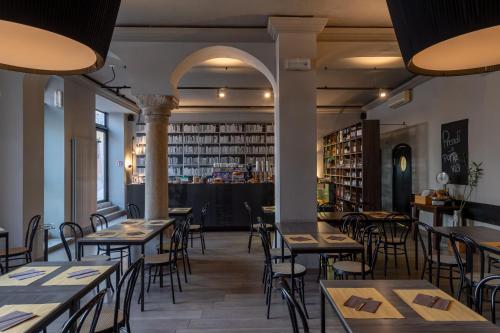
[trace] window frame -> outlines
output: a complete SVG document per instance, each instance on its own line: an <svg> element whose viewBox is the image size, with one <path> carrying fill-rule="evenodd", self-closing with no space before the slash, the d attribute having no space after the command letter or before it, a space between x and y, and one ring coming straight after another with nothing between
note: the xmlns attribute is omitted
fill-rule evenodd
<svg viewBox="0 0 500 333"><path fill-rule="evenodd" d="M101 200L97 200L97 203L102 203L108 201L109 197L109 177L108 173L109 167L109 143L108 136L109 138L108 132L109 130L107 126L108 122L108 114L105 112L96 109L96 113L100 112L104 114L104 125L98 124L97 122L95 123L96 127L96 140L98 131L103 133L105 142L104 149L104 198ZM97 178L96 181L97 183ZM96 195L97 197L97 192Z"/></svg>

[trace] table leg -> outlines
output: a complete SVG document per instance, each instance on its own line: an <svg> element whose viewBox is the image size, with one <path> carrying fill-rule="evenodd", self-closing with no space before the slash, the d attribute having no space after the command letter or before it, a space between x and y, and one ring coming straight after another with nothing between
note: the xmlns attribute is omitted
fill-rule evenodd
<svg viewBox="0 0 500 333"><path fill-rule="evenodd" d="M83 255L83 245L80 243L78 243L77 246L77 251L76 255L77 261L81 261L81 259Z"/></svg>
<svg viewBox="0 0 500 333"><path fill-rule="evenodd" d="M163 229L160 233L159 238L160 243L159 252L161 255L163 252ZM163 288L163 265L160 265L159 273L160 275L160 288Z"/></svg>
<svg viewBox="0 0 500 333"><path fill-rule="evenodd" d="M9 270L9 235L7 234L5 238L5 253L6 255L5 260L5 272L7 273Z"/></svg>
<svg viewBox="0 0 500 333"><path fill-rule="evenodd" d="M48 245L49 231L46 227L44 230L44 261L48 261Z"/></svg>
<svg viewBox="0 0 500 333"><path fill-rule="evenodd" d="M320 294L321 316L321 333L325 333L326 332L325 317L325 295L322 289L320 290Z"/></svg>
<svg viewBox="0 0 500 333"><path fill-rule="evenodd" d="M145 265L143 260L141 267L141 312L144 312L145 294ZM141 255L144 256L145 254L145 246L143 243L141 246Z"/></svg>
<svg viewBox="0 0 500 333"><path fill-rule="evenodd" d="M361 255L362 271L362 279L364 280L366 278L365 274L366 276L365 267L365 251L363 251L365 250L361 251Z"/></svg>
<svg viewBox="0 0 500 333"><path fill-rule="evenodd" d="M436 211L434 211L433 216L433 225L434 227L438 227L442 226L442 215L440 212ZM440 242L439 244L438 238L440 237L434 237L434 248L437 249L438 249Z"/></svg>
<svg viewBox="0 0 500 333"><path fill-rule="evenodd" d="M292 251L291 260L291 275L292 293L292 297L294 297L295 291L295 281L294 277L295 273L294 260L293 252Z"/></svg>

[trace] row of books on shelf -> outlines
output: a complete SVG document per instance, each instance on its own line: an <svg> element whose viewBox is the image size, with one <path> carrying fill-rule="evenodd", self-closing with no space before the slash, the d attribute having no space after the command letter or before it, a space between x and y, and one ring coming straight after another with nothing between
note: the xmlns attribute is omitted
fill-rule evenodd
<svg viewBox="0 0 500 333"><path fill-rule="evenodd" d="M352 188L341 187L337 187L336 190L336 197L347 201L361 203L362 201L362 193L360 189Z"/></svg>
<svg viewBox="0 0 500 333"><path fill-rule="evenodd" d="M190 176L201 176L199 177L211 176L213 172L213 167L169 167L169 169L168 173L169 177Z"/></svg>
<svg viewBox="0 0 500 333"><path fill-rule="evenodd" d="M340 185L356 187L361 187L363 186L363 182L361 179L357 179L341 178L332 177L331 179L333 183L337 184L335 185Z"/></svg>
<svg viewBox="0 0 500 333"><path fill-rule="evenodd" d="M327 168L334 169L348 169L355 168L362 169L363 167L363 162L358 160L356 161L350 161L343 160L339 161L335 161L332 163L327 164Z"/></svg>
<svg viewBox="0 0 500 333"><path fill-rule="evenodd" d="M362 147L361 142L351 142L348 144L344 144L343 146L339 146L327 147L326 152L327 154L332 155L337 155L355 153L362 153Z"/></svg>
<svg viewBox="0 0 500 333"><path fill-rule="evenodd" d="M169 133L261 133L259 132L274 133L274 124L244 124L240 123L218 124L210 124L170 123L168 129ZM144 132L144 125L138 124L136 128L136 132Z"/></svg>
<svg viewBox="0 0 500 333"><path fill-rule="evenodd" d="M325 135L324 141L324 145L328 145L345 142L352 140L357 139L362 137L362 126L360 123L341 130L326 136Z"/></svg>
<svg viewBox="0 0 500 333"><path fill-rule="evenodd" d="M173 135L169 135L169 144L259 144L274 143L274 136L256 135L219 135L221 136L213 135L183 135L185 136L177 134ZM141 137L141 142L145 144L145 137Z"/></svg>
<svg viewBox="0 0 500 333"><path fill-rule="evenodd" d="M201 155L217 155L221 154L246 155L258 154L259 155L274 155L274 146L253 146L233 145L227 146L221 145L223 146L184 146L184 150L182 147L170 146L168 148L168 154Z"/></svg>

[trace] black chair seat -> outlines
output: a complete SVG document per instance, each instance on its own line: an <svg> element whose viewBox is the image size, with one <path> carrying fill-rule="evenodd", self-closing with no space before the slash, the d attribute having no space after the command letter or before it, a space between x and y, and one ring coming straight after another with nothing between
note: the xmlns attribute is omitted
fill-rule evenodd
<svg viewBox="0 0 500 333"><path fill-rule="evenodd" d="M168 264L171 262L170 259L170 255L167 253L161 253L163 254L159 254L147 256L145 258L145 265L157 265Z"/></svg>
<svg viewBox="0 0 500 333"><path fill-rule="evenodd" d="M104 305L99 316L97 324L95 331L97 333L103 333L112 332L114 327L114 304L110 305ZM87 319L83 324L81 332L90 332L90 326L91 322ZM120 310L118 310L118 314L117 323L121 326L124 322L124 313ZM88 315L92 318L93 312Z"/></svg>
<svg viewBox="0 0 500 333"><path fill-rule="evenodd" d="M333 263L333 269L338 272L340 273L357 274L362 274L362 264L361 262L353 261L340 261ZM365 264L365 273L370 273L370 266Z"/></svg>
<svg viewBox="0 0 500 333"><path fill-rule="evenodd" d="M273 259L281 258L282 254L282 249L280 248L274 248L269 250L272 258ZM285 258L289 258L291 257L291 253L289 249L285 248L283 252Z"/></svg>
<svg viewBox="0 0 500 333"><path fill-rule="evenodd" d="M85 262L94 261L107 261L111 260L110 256L106 255L88 255L90 256L85 256L81 258L81 261L87 261Z"/></svg>
<svg viewBox="0 0 500 333"><path fill-rule="evenodd" d="M273 264L272 267L273 272L275 275L275 277L287 277L291 276L291 272L292 268L291 263L279 263L277 264ZM294 277L299 277L305 275L306 271L306 267L302 265L298 264L294 264Z"/></svg>
<svg viewBox="0 0 500 333"><path fill-rule="evenodd" d="M29 249L25 247L17 247L13 248L9 248L9 256L16 256L25 254L29 252ZM5 249L2 248L0 251L0 257L5 257L6 253L5 254Z"/></svg>

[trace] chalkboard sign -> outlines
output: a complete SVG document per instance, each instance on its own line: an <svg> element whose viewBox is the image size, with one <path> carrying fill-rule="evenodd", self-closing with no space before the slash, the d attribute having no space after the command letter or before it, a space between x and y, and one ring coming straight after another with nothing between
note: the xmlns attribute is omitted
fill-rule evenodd
<svg viewBox="0 0 500 333"><path fill-rule="evenodd" d="M460 184L465 185L468 181L468 119L442 124L441 130L442 162L442 171L446 172L449 176L451 184Z"/></svg>

